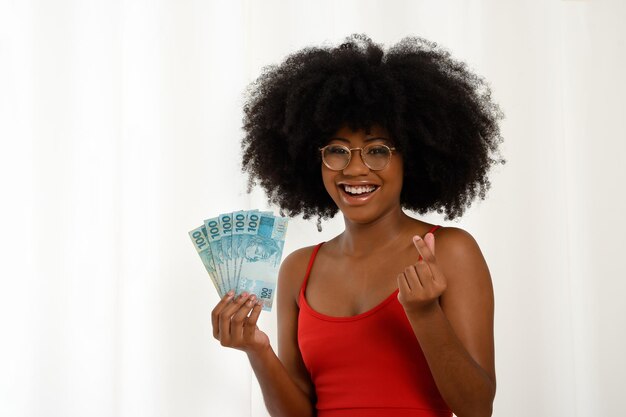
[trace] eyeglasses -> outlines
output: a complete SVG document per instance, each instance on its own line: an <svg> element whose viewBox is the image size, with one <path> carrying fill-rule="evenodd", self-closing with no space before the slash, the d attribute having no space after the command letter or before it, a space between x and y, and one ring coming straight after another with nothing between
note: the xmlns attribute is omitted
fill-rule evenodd
<svg viewBox="0 0 626 417"><path fill-rule="evenodd" d="M323 163L331 170L339 171L345 169L349 164L351 160L352 152L356 150L360 151L360 156L364 164L371 170L382 170L388 165L391 159L392 153L396 148L391 148L382 144L371 144L361 148L348 148L347 146L336 144L331 144L320 149Z"/></svg>

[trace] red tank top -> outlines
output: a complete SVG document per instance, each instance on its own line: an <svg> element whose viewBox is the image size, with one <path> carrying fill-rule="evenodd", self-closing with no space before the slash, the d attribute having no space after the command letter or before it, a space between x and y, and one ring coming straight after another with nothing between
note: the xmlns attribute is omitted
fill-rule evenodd
<svg viewBox="0 0 626 417"><path fill-rule="evenodd" d="M422 351L403 309L397 298L398 290L370 310L352 317L332 317L317 312L308 305L305 296L306 287L315 257L322 243L313 250L299 296L298 343L303 359L316 390L318 417L451 417L452 413L440 395ZM435 226L429 232L436 230L440 226Z"/></svg>

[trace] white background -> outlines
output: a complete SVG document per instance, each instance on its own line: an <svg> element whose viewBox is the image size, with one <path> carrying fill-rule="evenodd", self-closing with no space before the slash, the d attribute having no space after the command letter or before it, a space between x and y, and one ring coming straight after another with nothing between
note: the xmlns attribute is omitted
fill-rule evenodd
<svg viewBox="0 0 626 417"><path fill-rule="evenodd" d="M502 126L506 164L494 170L488 199L474 205L459 222L445 222L436 214L426 220L465 228L476 237L490 266L496 293L496 358L498 385L494 417L602 416L623 414L626 337L624 254L626 89L626 4L623 0L309 1L60 1L0 1L0 415L65 417L266 416L258 387L243 353L222 348L211 336L209 315L218 298L186 234L208 216L237 209L264 208L266 199L259 190L246 195L246 180L240 171L241 108L245 86L257 76L264 65L277 63L288 53L308 45L337 44L352 32L363 32L388 47L407 35L419 35L440 43L488 80L506 116ZM285 252L332 237L342 229L340 218L326 223L320 234L313 223L295 219L291 223ZM275 342L275 312L263 316L261 324Z"/></svg>

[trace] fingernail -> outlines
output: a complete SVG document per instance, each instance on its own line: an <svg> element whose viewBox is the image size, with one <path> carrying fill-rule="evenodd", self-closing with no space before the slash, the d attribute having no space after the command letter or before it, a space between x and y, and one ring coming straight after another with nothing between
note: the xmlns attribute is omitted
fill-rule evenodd
<svg viewBox="0 0 626 417"><path fill-rule="evenodd" d="M250 300L253 301L256 299L256 295L254 293L252 296L251 294Z"/></svg>
<svg viewBox="0 0 626 417"><path fill-rule="evenodd" d="M234 290L230 289L232 290L230 290L227 292L227 296L232 297L234 294Z"/></svg>
<svg viewBox="0 0 626 417"><path fill-rule="evenodd" d="M413 238L414 241L417 241L422 240L420 236L419 235L415 235Z"/></svg>
<svg viewBox="0 0 626 417"><path fill-rule="evenodd" d="M263 305L263 301L260 299L258 299L256 303L258 305Z"/></svg>

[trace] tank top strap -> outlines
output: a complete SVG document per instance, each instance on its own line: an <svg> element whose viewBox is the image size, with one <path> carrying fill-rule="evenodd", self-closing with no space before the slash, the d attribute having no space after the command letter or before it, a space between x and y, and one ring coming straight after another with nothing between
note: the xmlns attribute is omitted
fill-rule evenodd
<svg viewBox="0 0 626 417"><path fill-rule="evenodd" d="M441 227L440 225L436 225L432 227L427 233L434 233L437 229ZM418 261L423 259L421 255L419 255L418 260Z"/></svg>
<svg viewBox="0 0 626 417"><path fill-rule="evenodd" d="M436 225L432 227L427 233L434 233L437 229L441 227L440 225Z"/></svg>
<svg viewBox="0 0 626 417"><path fill-rule="evenodd" d="M301 294L306 288L306 287L315 258L320 248L325 242L322 242L315 246L315 247L312 252L307 268L304 280L303 281L301 288Z"/></svg>

